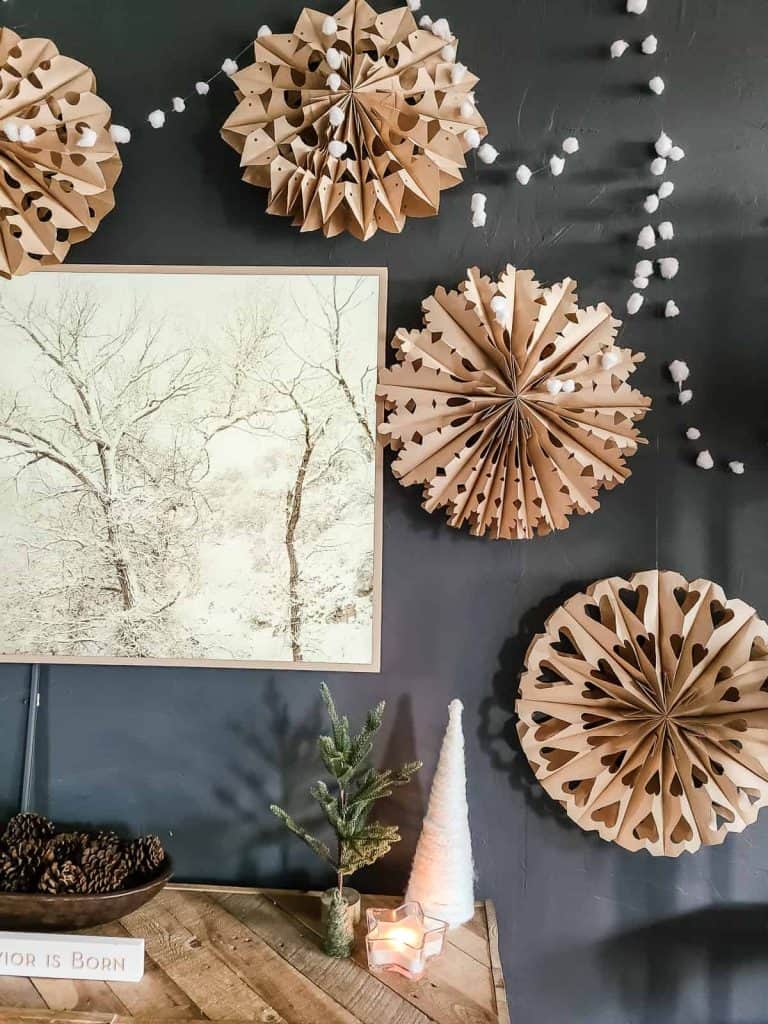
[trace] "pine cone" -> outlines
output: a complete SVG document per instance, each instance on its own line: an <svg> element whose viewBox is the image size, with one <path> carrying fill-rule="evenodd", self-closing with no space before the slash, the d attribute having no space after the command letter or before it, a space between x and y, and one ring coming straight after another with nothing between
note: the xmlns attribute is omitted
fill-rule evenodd
<svg viewBox="0 0 768 1024"><path fill-rule="evenodd" d="M91 835L83 835L83 850L109 849L117 851L121 851L123 847L122 841L116 832L109 830L104 830Z"/></svg>
<svg viewBox="0 0 768 1024"><path fill-rule="evenodd" d="M51 863L43 873L38 882L38 891L51 895L83 893L87 891L86 879L80 867L71 861L64 861Z"/></svg>
<svg viewBox="0 0 768 1024"><path fill-rule="evenodd" d="M10 845L0 855L0 877L4 891L29 892L35 890L40 871L43 842L38 839L27 839Z"/></svg>
<svg viewBox="0 0 768 1024"><path fill-rule="evenodd" d="M129 863L121 846L116 847L107 843L106 845L88 847L82 852L81 866L86 882L86 891L92 894L112 892L119 890L129 875Z"/></svg>
<svg viewBox="0 0 768 1024"><path fill-rule="evenodd" d="M2 838L3 842L8 846L30 838L46 839L54 835L56 830L52 822L46 817L31 813L15 815L8 823Z"/></svg>
<svg viewBox="0 0 768 1024"><path fill-rule="evenodd" d="M148 835L136 839L129 846L126 853L126 858L130 874L142 879L154 874L160 866L165 858L165 851L158 836Z"/></svg>
<svg viewBox="0 0 768 1024"><path fill-rule="evenodd" d="M48 840L42 855L42 862L44 866L57 862L71 861L77 863L79 862L86 838L84 834L77 832L59 833Z"/></svg>

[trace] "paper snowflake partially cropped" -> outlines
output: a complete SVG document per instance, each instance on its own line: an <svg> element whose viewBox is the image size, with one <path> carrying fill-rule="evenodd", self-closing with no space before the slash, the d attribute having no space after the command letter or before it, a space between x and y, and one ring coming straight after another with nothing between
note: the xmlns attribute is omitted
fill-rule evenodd
<svg viewBox="0 0 768 1024"><path fill-rule="evenodd" d="M423 484L425 510L446 509L450 526L469 524L472 534L511 539L529 538L568 526L570 513L588 514L598 508L597 491L622 483L630 474L625 461L643 440L633 424L647 413L651 401L626 383L644 355L613 347L619 324L606 304L579 310L573 279L543 289L532 273L508 266L497 282L472 269L458 291L448 292L442 287L423 302L425 328L409 332L400 328L392 341L400 363L381 373L378 391L389 411L380 433L398 454L392 469L403 485Z"/></svg>
<svg viewBox="0 0 768 1024"><path fill-rule="evenodd" d="M0 249L0 276L8 278L63 261L73 243L89 238L114 205L113 187L123 167L110 131L110 107L95 93L96 81L92 71L78 61L60 54L52 41L44 39L23 39L6 27L0 30Z"/></svg>
<svg viewBox="0 0 768 1024"><path fill-rule="evenodd" d="M378 230L401 232L407 217L428 217L438 212L441 191L461 183L465 152L479 143L487 128L474 103L475 76L455 61L456 40L418 27L407 5L378 15L364 0L351 0L332 17L305 8L291 35L261 35L254 43L255 63L234 74L239 104L222 128L222 137L240 153L245 182L269 189L268 212L289 217L304 231L321 229L327 237L346 231L365 241Z"/></svg>
<svg viewBox="0 0 768 1024"><path fill-rule="evenodd" d="M521 744L539 782L578 825L632 851L644 849L655 855L673 856L722 842L729 832L739 832L756 819L759 809L768 802L768 626L744 601L728 599L720 587L704 578L690 582L675 572L653 570L625 579L602 580L571 598L546 621L545 632L534 639L528 651L516 708Z"/></svg>

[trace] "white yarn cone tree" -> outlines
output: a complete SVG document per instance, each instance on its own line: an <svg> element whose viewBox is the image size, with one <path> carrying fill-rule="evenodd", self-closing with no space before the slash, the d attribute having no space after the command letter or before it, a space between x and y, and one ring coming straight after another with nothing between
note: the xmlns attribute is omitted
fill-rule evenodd
<svg viewBox="0 0 768 1024"><path fill-rule="evenodd" d="M419 901L426 915L448 922L454 928L471 919L474 914L474 874L466 786L465 750L462 723L463 702L455 698L449 706L449 718L430 795L427 812L415 853L406 899Z"/></svg>

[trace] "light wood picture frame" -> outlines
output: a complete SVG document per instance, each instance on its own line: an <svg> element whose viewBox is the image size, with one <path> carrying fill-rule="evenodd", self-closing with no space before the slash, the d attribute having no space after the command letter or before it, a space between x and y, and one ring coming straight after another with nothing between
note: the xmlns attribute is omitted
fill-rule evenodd
<svg viewBox="0 0 768 1024"><path fill-rule="evenodd" d="M381 631L383 454L376 437L383 411L374 393L385 358L387 271L382 268L125 266L68 266L0 284L0 351L5 369L0 387L0 662L380 671Z"/></svg>

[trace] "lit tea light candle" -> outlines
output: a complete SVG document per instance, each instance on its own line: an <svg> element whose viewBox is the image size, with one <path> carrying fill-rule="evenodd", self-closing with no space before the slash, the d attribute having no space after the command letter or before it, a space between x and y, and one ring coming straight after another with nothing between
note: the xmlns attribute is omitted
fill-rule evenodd
<svg viewBox="0 0 768 1024"><path fill-rule="evenodd" d="M424 915L419 903L412 901L394 909L368 909L366 913L367 925L366 944L369 968L373 971L395 971L415 981L423 976L428 961L443 952L447 923Z"/></svg>

